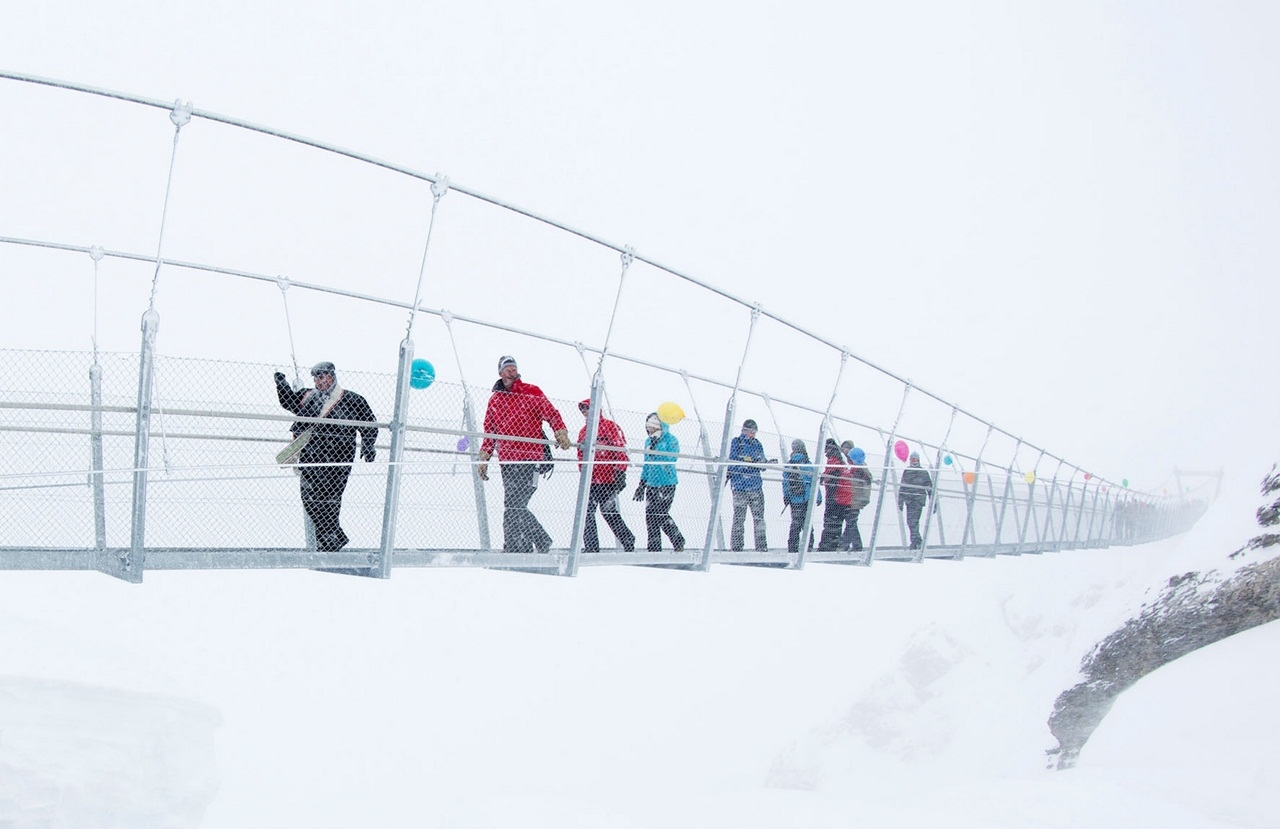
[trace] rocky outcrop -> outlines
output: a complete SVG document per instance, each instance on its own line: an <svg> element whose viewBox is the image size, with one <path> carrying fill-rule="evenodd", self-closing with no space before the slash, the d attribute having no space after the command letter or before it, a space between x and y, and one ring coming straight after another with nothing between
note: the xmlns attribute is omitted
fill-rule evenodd
<svg viewBox="0 0 1280 829"><path fill-rule="evenodd" d="M1117 696L1148 673L1177 658L1236 633L1280 618L1280 557L1246 566L1225 577L1212 570L1206 573L1189 572L1169 578L1156 600L1093 648L1082 662L1083 681L1059 695L1047 724L1060 745L1047 753L1058 769L1072 768L1081 749L1110 709ZM1280 500L1258 509L1258 522L1265 527L1280 524ZM1248 549L1263 549L1280 543L1280 534L1264 532L1231 556L1235 557ZM1262 484L1262 494L1269 496L1280 490L1280 475L1274 467Z"/></svg>

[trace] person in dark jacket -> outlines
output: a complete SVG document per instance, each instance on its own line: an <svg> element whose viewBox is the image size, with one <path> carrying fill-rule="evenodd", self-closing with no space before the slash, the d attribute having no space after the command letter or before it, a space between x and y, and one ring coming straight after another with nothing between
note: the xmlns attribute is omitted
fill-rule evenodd
<svg viewBox="0 0 1280 829"><path fill-rule="evenodd" d="M488 461L496 453L499 459L504 491L504 552L545 552L550 549L551 537L527 507L537 487L537 466L545 461L542 425L544 421L551 425L557 445L562 449L569 449L570 443L563 418L539 387L522 381L514 356L502 356L498 363L499 380L495 382L484 419L484 430L487 435L482 442L477 473L482 480L488 481ZM529 439L525 440L504 439L509 437Z"/></svg>
<svg viewBox="0 0 1280 829"><path fill-rule="evenodd" d="M822 473L821 480L826 490L826 504L823 520L823 527L818 549L822 551L833 551L839 549L844 530L844 523L848 514L852 498L852 479L850 475L851 470L846 463L838 445L833 439L827 439L824 449L826 458L826 467Z"/></svg>
<svg viewBox="0 0 1280 829"><path fill-rule="evenodd" d="M845 522L845 528L841 543L842 549L858 552L863 548L858 522L860 511L867 506L870 500L873 478L865 462L865 450L850 446L847 452L852 483L852 501Z"/></svg>
<svg viewBox="0 0 1280 829"><path fill-rule="evenodd" d="M746 419L743 425L741 434L731 440L729 459L745 463L730 465L726 471L731 489L734 507L731 529L731 548L735 551L742 551L744 547L745 523L746 514L749 508L753 518L755 550L763 552L768 550L761 471L758 465L768 462L762 444L756 437L757 425L753 419Z"/></svg>
<svg viewBox="0 0 1280 829"><path fill-rule="evenodd" d="M624 433L616 422L598 415L596 445L584 527L584 552L596 552L600 550L596 513L597 508L626 552L634 551L635 538L619 512L617 497L626 486L626 471L628 459ZM588 427L584 424L578 437L578 455L581 469ZM589 412L590 400L586 399L579 403L579 409L585 419Z"/></svg>
<svg viewBox="0 0 1280 829"><path fill-rule="evenodd" d="M309 429L311 434L298 459L302 503L314 529L318 550L328 552L341 550L349 541L339 522L341 503L356 451L356 434L360 436L361 457L368 463L376 458L375 444L378 428L343 424L298 422L294 423L291 430L296 439ZM341 388L337 381L335 365L330 362L320 362L311 369L314 388L295 390L290 387L284 374L277 371L274 376L280 406L299 416L329 420L375 422L375 417L366 399L357 393Z"/></svg>
<svg viewBox="0 0 1280 829"><path fill-rule="evenodd" d="M910 455L908 468L904 470L901 479L897 501L898 509L906 508L906 515L910 538L910 549L920 549L923 545L919 527L920 519L932 491L932 479L928 472L920 466L920 457L918 452L913 451Z"/></svg>
<svg viewBox="0 0 1280 829"><path fill-rule="evenodd" d="M800 538L808 512L814 475L814 471L804 441L800 439L793 439L791 446L792 453L783 474L784 499L791 512L791 522L788 540L788 552L800 552ZM809 540L809 550L813 548L813 533L811 528ZM822 497L819 495L819 505Z"/></svg>
<svg viewBox="0 0 1280 829"><path fill-rule="evenodd" d="M646 500L646 525L648 538L647 549L651 552L661 552L662 533L666 534L676 552L684 551L685 540L670 512L675 495L677 484L676 458L680 450L679 441L654 411L646 419L645 427L648 435L640 481L633 500Z"/></svg>

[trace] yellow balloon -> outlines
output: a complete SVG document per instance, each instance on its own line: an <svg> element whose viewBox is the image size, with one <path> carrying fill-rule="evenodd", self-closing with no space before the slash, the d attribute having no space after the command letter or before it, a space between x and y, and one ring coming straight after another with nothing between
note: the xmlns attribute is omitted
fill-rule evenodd
<svg viewBox="0 0 1280 829"><path fill-rule="evenodd" d="M1029 471L1025 473L1024 478L1027 483L1030 484L1034 482L1036 478L1034 471Z"/></svg>
<svg viewBox="0 0 1280 829"><path fill-rule="evenodd" d="M673 425L684 419L685 413L679 405L673 402L667 401L658 406L657 413L660 420L669 425Z"/></svg>

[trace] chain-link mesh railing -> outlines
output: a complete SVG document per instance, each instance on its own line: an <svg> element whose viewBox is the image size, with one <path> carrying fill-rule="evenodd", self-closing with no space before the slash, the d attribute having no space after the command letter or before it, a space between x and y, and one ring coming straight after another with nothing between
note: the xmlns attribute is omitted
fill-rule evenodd
<svg viewBox="0 0 1280 829"><path fill-rule="evenodd" d="M613 561L699 567L711 560L793 566L798 560L861 563L882 559L1021 553L1147 540L1183 527L1191 515L1136 499L1119 499L1081 481L1042 481L1026 473L959 471L964 459L948 454L940 467L905 465L894 454L827 442L816 460L813 440L769 431L731 428L729 457L703 451L703 435L724 434L724 424L685 418L667 425L653 412L617 409L601 412L596 469L588 482L578 463L588 408L572 400L548 399L573 445L567 451L557 447L552 422L541 424L535 460L489 459L487 482L478 477L484 440L511 436L467 428L468 420L481 425L492 391L439 382L409 398L393 536L393 564L480 565L559 570L572 552L583 565ZM224 566L208 556L234 556L234 566L326 566L329 551L363 552L371 563L383 542L388 501L388 415L394 407L396 376L336 369L330 399L341 389L336 406L314 405L308 418L299 402L314 387L277 386L272 366L162 357L155 360L144 545L150 567ZM0 530L0 550L25 552L29 566L40 566L40 550L125 550L131 545L138 355L0 351L0 426L0 470L6 519ZM347 433L311 439L339 454L282 464L277 456L299 430L335 425ZM536 543L513 540L511 510L526 510L547 535ZM577 506L585 483L596 526L594 541ZM308 492L308 486L345 478L342 492ZM643 487L647 451L651 469L675 470ZM912 505L910 476L928 475ZM858 467L871 477L856 487L849 473ZM21 555L10 554L4 566L23 567ZM814 544L800 544L807 523ZM309 558L280 557L290 551L311 554Z"/></svg>

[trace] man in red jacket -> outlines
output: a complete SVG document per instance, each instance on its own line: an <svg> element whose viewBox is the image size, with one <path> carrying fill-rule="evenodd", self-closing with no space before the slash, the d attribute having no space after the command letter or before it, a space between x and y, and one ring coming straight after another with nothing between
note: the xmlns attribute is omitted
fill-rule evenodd
<svg viewBox="0 0 1280 829"><path fill-rule="evenodd" d="M502 356L498 362L499 380L494 384L485 415L483 428L486 435L482 443L477 471L482 480L488 480L488 460L496 453L499 460L504 490L504 552L548 552L552 539L528 507L537 484L537 465L545 461L542 425L544 421L551 425L557 445L563 450L570 447L566 426L561 416L540 388L521 379L514 356Z"/></svg>
<svg viewBox="0 0 1280 829"><path fill-rule="evenodd" d="M626 486L625 474L628 460L625 437L620 427L613 421L600 415L598 421L594 459L584 530L584 552L600 552L596 515L597 507L626 552L634 551L635 536L628 528L618 509L617 496ZM587 428L584 424L578 437L578 455L581 469ZM585 419L589 413L590 399L580 401L579 409Z"/></svg>

